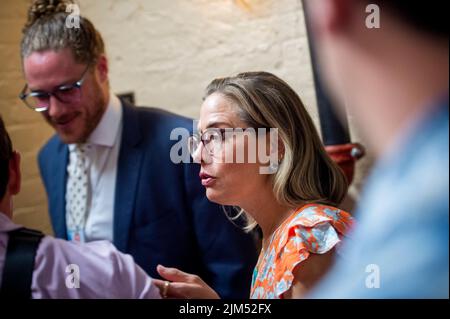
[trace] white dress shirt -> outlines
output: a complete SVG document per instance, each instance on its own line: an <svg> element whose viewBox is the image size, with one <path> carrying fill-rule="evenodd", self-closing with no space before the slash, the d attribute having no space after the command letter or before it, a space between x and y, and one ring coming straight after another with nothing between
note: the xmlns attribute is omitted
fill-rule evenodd
<svg viewBox="0 0 450 319"><path fill-rule="evenodd" d="M88 196L86 225L84 231L85 241L104 240L113 241L114 206L118 158L120 147L122 131L122 112L121 101L111 93L107 107L99 123L86 142L88 146L87 155L87 161L89 181L90 196ZM73 168L70 159L67 169L70 172ZM73 150L76 144L70 144L68 149Z"/></svg>

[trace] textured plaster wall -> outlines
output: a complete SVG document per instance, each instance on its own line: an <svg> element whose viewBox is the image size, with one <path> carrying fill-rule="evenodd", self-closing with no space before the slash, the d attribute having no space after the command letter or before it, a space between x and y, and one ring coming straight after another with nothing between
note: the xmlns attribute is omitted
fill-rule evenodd
<svg viewBox="0 0 450 319"><path fill-rule="evenodd" d="M197 119L204 87L215 77L232 75L239 72L261 70L272 72L287 81L300 96L318 126L317 109L301 1L296 0L97 0L79 0L81 14L89 17L104 36L110 63L110 78L113 91L117 93L134 91L138 105L159 107ZM22 76L19 49L22 27L26 19L28 0L3 0L0 12L0 56L2 63L0 67L0 110L16 148L22 155L23 185L22 193L16 198L15 220L27 226L42 229L47 232L51 232L47 211L46 198L36 165L36 156L39 149L53 132L39 115L26 108L17 97L24 84ZM371 160L367 159L359 162L352 194L356 196ZM353 140L361 141L350 114L349 118Z"/></svg>

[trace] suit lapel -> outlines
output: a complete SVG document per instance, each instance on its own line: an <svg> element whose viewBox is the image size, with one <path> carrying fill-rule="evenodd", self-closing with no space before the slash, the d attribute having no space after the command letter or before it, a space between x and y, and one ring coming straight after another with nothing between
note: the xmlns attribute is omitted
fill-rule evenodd
<svg viewBox="0 0 450 319"><path fill-rule="evenodd" d="M138 115L133 106L122 103L123 113L123 117L122 121L123 125L121 143L118 161L116 183L114 211L114 245L121 251L126 251L129 235L130 225L132 218L136 193L136 188L138 180L140 169L142 155L142 151L138 147L141 137L138 119Z"/></svg>
<svg viewBox="0 0 450 319"><path fill-rule="evenodd" d="M55 174L55 178L48 179L53 182L52 183L50 191L50 196L51 198L49 202L55 205L49 209L55 209L52 213L52 217L53 227L55 232L55 236L61 238L67 238L66 222L65 217L65 195L67 176L68 150L67 145L60 143L54 163L55 167L53 172L50 172L50 174Z"/></svg>

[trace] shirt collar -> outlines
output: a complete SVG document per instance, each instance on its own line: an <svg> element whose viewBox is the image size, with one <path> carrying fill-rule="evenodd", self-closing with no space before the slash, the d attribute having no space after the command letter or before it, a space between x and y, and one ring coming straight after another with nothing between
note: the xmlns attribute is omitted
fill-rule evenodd
<svg viewBox="0 0 450 319"><path fill-rule="evenodd" d="M109 102L105 111L99 123L86 142L89 144L111 147L115 144L117 135L119 130L122 118L122 112L121 103L117 96L110 94Z"/></svg>
<svg viewBox="0 0 450 319"><path fill-rule="evenodd" d="M14 224L12 221L8 216L7 217L4 213L0 212L0 232L8 232L22 227L22 226Z"/></svg>

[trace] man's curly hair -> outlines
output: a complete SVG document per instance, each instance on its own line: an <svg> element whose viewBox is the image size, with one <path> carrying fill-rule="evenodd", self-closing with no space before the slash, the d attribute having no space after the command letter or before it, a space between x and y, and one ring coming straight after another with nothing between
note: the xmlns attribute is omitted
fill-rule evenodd
<svg viewBox="0 0 450 319"><path fill-rule="evenodd" d="M21 55L23 60L34 52L39 52L49 50L57 51L68 48L72 51L76 62L81 63L93 63L97 61L101 54L105 54L105 48L103 40L100 34L89 20L80 15L80 27L67 27L66 22L71 13L67 11L68 6L76 4L71 0L34 0L31 5L28 11L28 18L23 30L23 38L21 44Z"/></svg>

